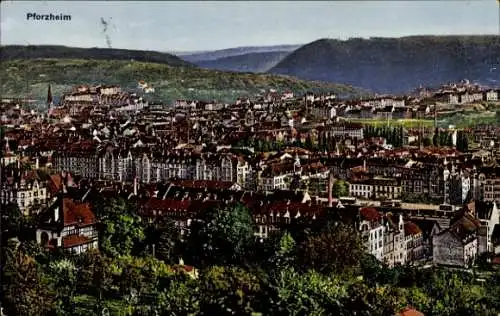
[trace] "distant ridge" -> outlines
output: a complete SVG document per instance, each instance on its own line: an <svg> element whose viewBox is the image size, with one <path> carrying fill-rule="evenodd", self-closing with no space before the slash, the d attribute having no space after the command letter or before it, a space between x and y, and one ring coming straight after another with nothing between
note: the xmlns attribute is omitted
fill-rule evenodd
<svg viewBox="0 0 500 316"><path fill-rule="evenodd" d="M205 60L194 62L197 66L204 68L225 71L250 72L256 73L266 72L280 62L286 56L291 53L287 51L277 51L275 52L269 52L251 53L240 55L225 57L213 60Z"/></svg>
<svg viewBox="0 0 500 316"><path fill-rule="evenodd" d="M291 52L297 49L303 45L275 45L273 46L257 46L239 47L217 50L212 51L194 52L183 52L185 53L179 52L175 54L188 62L195 63L201 61L206 61L229 57L255 53L285 52Z"/></svg>
<svg viewBox="0 0 500 316"><path fill-rule="evenodd" d="M119 60L132 60L143 62L148 62L164 64L176 67L193 67L195 66L174 55L161 52L106 48L80 48L63 46L49 45L31 45L27 46L17 45L0 46L0 56L2 61L9 60L22 59L26 60L33 59L47 58L62 59L72 59Z"/></svg>
<svg viewBox="0 0 500 316"><path fill-rule="evenodd" d="M269 71L271 73L289 75L308 80L318 80L332 82L340 82L382 93L405 93L421 85L433 86L452 81L458 81L467 77L470 81L486 84L500 81L500 36L489 35L481 36L414 36L398 38L373 38L365 39L357 38L346 40L322 39L303 46L290 54Z"/></svg>

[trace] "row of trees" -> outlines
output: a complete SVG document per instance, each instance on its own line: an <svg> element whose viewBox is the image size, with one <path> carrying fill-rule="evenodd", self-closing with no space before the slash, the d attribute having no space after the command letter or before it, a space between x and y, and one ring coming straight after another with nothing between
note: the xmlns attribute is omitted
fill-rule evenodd
<svg viewBox="0 0 500 316"><path fill-rule="evenodd" d="M254 224L248 208L238 204L230 204L200 212L187 235L183 236L173 221L165 220L149 224L136 215L134 203L119 198L95 202L96 213L102 223L100 241L100 251L75 256L62 253L47 253L30 241L15 242L11 240L3 253L5 259L2 302L8 315L100 315L105 308L113 315L267 315L391 315L409 304L431 315L496 315L500 307L498 275L478 285L472 275L431 269L423 271L408 267L390 269L365 254L363 243L353 227L339 224L328 216L314 221L298 218L268 239L262 241L254 238ZM180 258L199 269L199 278L189 277L178 263Z"/></svg>
<svg viewBox="0 0 500 316"><path fill-rule="evenodd" d="M363 133L365 137L384 137L387 141L387 143L392 144L395 148L404 146L404 126L396 126L388 125L376 126L367 124L369 125L365 125Z"/></svg>

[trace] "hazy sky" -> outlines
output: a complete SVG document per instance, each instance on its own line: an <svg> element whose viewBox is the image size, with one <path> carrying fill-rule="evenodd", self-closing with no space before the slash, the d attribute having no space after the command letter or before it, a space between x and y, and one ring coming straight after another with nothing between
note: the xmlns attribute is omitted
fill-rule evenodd
<svg viewBox="0 0 500 316"><path fill-rule="evenodd" d="M218 49L241 46L260 46L282 44L303 44L322 38L342 38L380 36L387 37L423 34L499 34L499 10L497 0L451 1L392 1L378 2L374 1L276 2L223 2L169 2L67 1L6 1L1 2L1 44L52 44L83 47L106 47L106 41L101 22L101 17L109 21L108 33L113 48L123 48L168 51L184 51ZM27 13L48 14L71 14L71 22L27 20Z"/></svg>

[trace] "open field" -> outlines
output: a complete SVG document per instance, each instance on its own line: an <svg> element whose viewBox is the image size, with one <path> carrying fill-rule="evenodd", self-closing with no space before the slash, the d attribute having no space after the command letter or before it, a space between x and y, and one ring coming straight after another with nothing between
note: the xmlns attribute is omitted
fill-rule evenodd
<svg viewBox="0 0 500 316"><path fill-rule="evenodd" d="M449 125L453 125L458 128L471 128L477 125L486 124L498 124L497 122L496 113L492 111L486 111L482 112L472 112L455 114L441 119L439 121L439 127L448 127Z"/></svg>
<svg viewBox="0 0 500 316"><path fill-rule="evenodd" d="M346 121L354 123L358 123L366 125L371 125L376 127L379 126L391 125L392 126L402 126L406 128L417 128L421 126L424 127L433 127L435 121L424 119L394 119L388 120L384 119L380 119L345 119Z"/></svg>

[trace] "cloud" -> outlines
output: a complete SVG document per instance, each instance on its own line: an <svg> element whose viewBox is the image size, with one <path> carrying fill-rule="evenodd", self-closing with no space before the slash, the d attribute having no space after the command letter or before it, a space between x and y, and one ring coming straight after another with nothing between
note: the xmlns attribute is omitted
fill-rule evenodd
<svg viewBox="0 0 500 316"><path fill-rule="evenodd" d="M132 22L127 22L127 25L128 27L133 29L145 27L151 25L151 22L145 21L138 22L134 21Z"/></svg>
<svg viewBox="0 0 500 316"><path fill-rule="evenodd" d="M9 17L2 17L0 24L0 31L1 33L5 32L12 31L16 28L16 24L17 24L15 20Z"/></svg>

